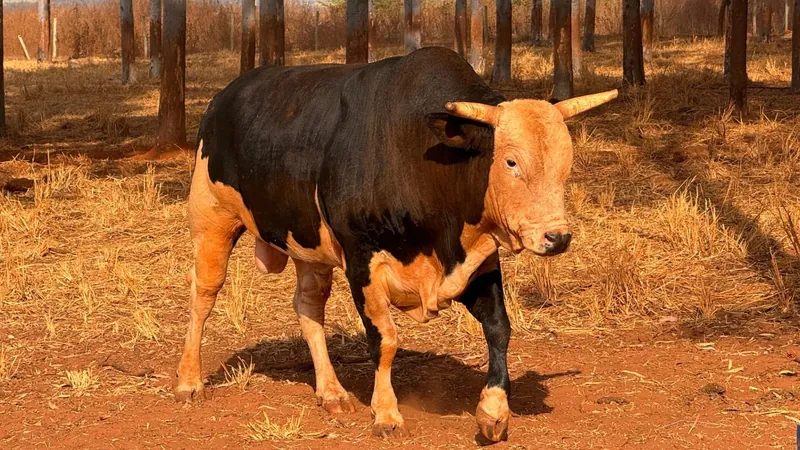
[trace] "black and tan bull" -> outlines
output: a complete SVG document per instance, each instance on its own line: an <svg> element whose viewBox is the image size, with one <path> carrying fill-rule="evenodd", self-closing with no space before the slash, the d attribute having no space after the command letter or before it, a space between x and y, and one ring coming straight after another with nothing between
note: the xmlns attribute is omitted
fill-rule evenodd
<svg viewBox="0 0 800 450"><path fill-rule="evenodd" d="M343 268L365 328L376 372L371 407L374 417L373 433L384 437L408 434L391 384L391 368L399 336L388 309L394 306L425 323L454 301L462 302L482 325L490 353L487 383L480 395L476 416L481 434L492 440L504 439L508 428L510 384L506 362L510 328L504 304L498 246L517 252L527 249L541 256L565 252L571 240L564 208L564 187L572 164L572 145L564 119L614 98L616 91L573 99L555 105L539 100L507 100L489 87L457 54L442 48L425 48L409 55L365 65L339 65L259 68L243 75L215 96L202 120L188 209L195 259L191 280L190 323L175 390L177 400L190 400L202 393L200 345L204 325L225 279L229 254L245 229L256 235L256 263L264 272L281 273L290 257L296 266L297 284L293 302L316 369L316 395L324 408L333 413L355 410L350 397L337 378L325 347L324 316L334 268Z"/></svg>

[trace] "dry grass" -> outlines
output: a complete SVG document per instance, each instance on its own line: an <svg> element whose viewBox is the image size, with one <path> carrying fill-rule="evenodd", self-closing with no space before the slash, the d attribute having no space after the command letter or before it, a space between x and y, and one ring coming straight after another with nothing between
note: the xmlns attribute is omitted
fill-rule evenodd
<svg viewBox="0 0 800 450"><path fill-rule="evenodd" d="M87 393L89 391L96 389L99 383L99 379L93 372L93 368L88 368L86 369L73 371L69 370L65 370L65 377L67 382L66 386L70 387L75 393L79 395Z"/></svg>
<svg viewBox="0 0 800 450"><path fill-rule="evenodd" d="M11 352L7 350L6 346L0 346L0 381L7 381L12 379L16 374L20 366L20 362L17 356L11 355Z"/></svg>
<svg viewBox="0 0 800 450"><path fill-rule="evenodd" d="M225 383L219 386L229 386L234 385L243 391L247 388L251 381L253 375L254 367L252 360L247 364L243 359L239 358L239 363L235 366L222 365L225 378Z"/></svg>
<svg viewBox="0 0 800 450"><path fill-rule="evenodd" d="M247 425L248 435L252 440L257 442L277 440L293 440L316 436L316 434L304 432L302 428L302 421L305 410L304 408L297 417L293 416L287 419L286 423L282 425L273 422L265 411L263 414L263 418L251 420Z"/></svg>

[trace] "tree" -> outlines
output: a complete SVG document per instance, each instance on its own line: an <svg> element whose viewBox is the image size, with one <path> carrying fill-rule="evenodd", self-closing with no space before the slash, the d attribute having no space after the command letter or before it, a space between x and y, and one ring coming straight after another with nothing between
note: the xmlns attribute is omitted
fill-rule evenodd
<svg viewBox="0 0 800 450"><path fill-rule="evenodd" d="M135 47L134 40L133 0L120 0L120 18L121 40L122 72L122 83L127 84L130 80L130 68L135 59L134 51Z"/></svg>
<svg viewBox="0 0 800 450"><path fill-rule="evenodd" d="M586 0L586 4L584 22L584 31L582 45L582 50L588 52L595 52L595 30L596 8L596 0Z"/></svg>
<svg viewBox="0 0 800 450"><path fill-rule="evenodd" d="M255 25L256 19L255 0L242 0L241 38L240 67L240 74L251 70L255 67L256 35Z"/></svg>
<svg viewBox="0 0 800 450"><path fill-rule="evenodd" d="M748 4L747 0L731 0L730 13L731 30L730 73L729 85L730 101L738 111L743 112L746 107L746 95L747 73L746 63L747 49L747 16Z"/></svg>
<svg viewBox="0 0 800 450"><path fill-rule="evenodd" d="M7 135L5 107L4 72L3 65L4 67L4 51L3 44L4 46L3 33L4 28L3 19L3 2L0 0L0 137L4 137Z"/></svg>
<svg viewBox="0 0 800 450"><path fill-rule="evenodd" d="M623 0L623 81L629 85L644 85L645 81L643 58L642 36L642 32L640 12L640 0Z"/></svg>
<svg viewBox="0 0 800 450"><path fill-rule="evenodd" d="M484 70L483 45L484 39L483 23L484 21L484 9L482 0L469 0L469 6L470 10L468 15L469 27L469 49L468 47L469 56L468 61L473 68L477 73L482 74Z"/></svg>
<svg viewBox="0 0 800 450"><path fill-rule="evenodd" d="M465 58L467 57L468 39L467 6L467 0L456 0L455 5L455 19L454 42L454 50L461 56Z"/></svg>
<svg viewBox="0 0 800 450"><path fill-rule="evenodd" d="M511 0L496 0L496 28L495 53L495 58L492 78L493 82L500 82L509 81L511 77L512 25L512 11Z"/></svg>
<svg viewBox="0 0 800 450"><path fill-rule="evenodd" d="M277 24L277 0L259 0L259 26L258 30L259 38L259 65L276 64L277 56L276 30Z"/></svg>
<svg viewBox="0 0 800 450"><path fill-rule="evenodd" d="M794 0L794 8L792 26L793 30L792 41L792 73L791 90L795 93L800 93L800 0Z"/></svg>
<svg viewBox="0 0 800 450"><path fill-rule="evenodd" d="M274 30L275 47L274 54L274 64L281 65L285 65L285 15L284 0L275 0L276 6L276 26Z"/></svg>
<svg viewBox="0 0 800 450"><path fill-rule="evenodd" d="M346 23L346 63L350 64L355 63L366 63L369 59L369 6L370 0L347 0Z"/></svg>
<svg viewBox="0 0 800 450"><path fill-rule="evenodd" d="M731 46L732 42L732 22L730 16L730 0L723 0L722 4L726 7L722 11L723 20L725 28L725 49L723 67L723 72L725 80L730 81Z"/></svg>
<svg viewBox="0 0 800 450"><path fill-rule="evenodd" d="M149 51L150 55L149 78L156 78L160 77L162 64L161 46L162 34L161 11L161 0L149 0Z"/></svg>
<svg viewBox="0 0 800 450"><path fill-rule="evenodd" d="M542 45L543 29L542 31L543 25L542 21L543 13L543 9L542 0L532 0L531 15L531 31L530 44L534 46Z"/></svg>
<svg viewBox="0 0 800 450"><path fill-rule="evenodd" d="M51 31L50 27L51 21L51 11L50 0L38 0L38 16L40 32L40 37L37 55L37 62L51 61L50 45L51 35Z"/></svg>
<svg viewBox="0 0 800 450"><path fill-rule="evenodd" d="M654 28L654 0L642 0L641 12L642 18L642 29L643 51L644 61L650 61L652 56L652 52Z"/></svg>
<svg viewBox="0 0 800 450"><path fill-rule="evenodd" d="M561 101L573 97L573 86L571 24L571 0L551 0L551 7L552 11L551 18L551 27L553 34L554 88L552 98L553 101Z"/></svg>
<svg viewBox="0 0 800 450"><path fill-rule="evenodd" d="M718 25L717 32L719 37L726 36L727 31L726 22L726 16L730 2L730 0L721 0L719 7L718 16Z"/></svg>
<svg viewBox="0 0 800 450"><path fill-rule="evenodd" d="M757 0L756 4L757 26L758 34L763 42L771 42L772 12L772 0Z"/></svg>
<svg viewBox="0 0 800 450"><path fill-rule="evenodd" d="M377 40L375 10L375 0L369 0L368 5L368 53L368 62L375 62L377 59Z"/></svg>
<svg viewBox="0 0 800 450"><path fill-rule="evenodd" d="M571 47L572 55L573 77L580 77L582 72L581 34L581 0L572 0L571 9Z"/></svg>
<svg viewBox="0 0 800 450"><path fill-rule="evenodd" d="M404 27L404 40L405 46L408 52L412 52L422 47L421 40L421 0L404 0L404 14L405 18ZM456 23L458 23L458 6L459 2L457 0L456 5L457 14L456 15ZM456 34L458 37L458 30L456 27Z"/></svg>
<svg viewBox="0 0 800 450"><path fill-rule="evenodd" d="M185 78L186 60L185 56L186 38L186 5L185 0L163 0L163 25L162 40L163 70L161 81L159 108L159 122L158 149L163 151L171 147L186 147L185 116Z"/></svg>

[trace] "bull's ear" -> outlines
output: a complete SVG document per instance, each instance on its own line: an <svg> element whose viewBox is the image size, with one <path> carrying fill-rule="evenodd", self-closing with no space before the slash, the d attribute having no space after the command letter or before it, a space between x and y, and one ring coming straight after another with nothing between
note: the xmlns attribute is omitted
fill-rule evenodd
<svg viewBox="0 0 800 450"><path fill-rule="evenodd" d="M445 113L431 113L426 115L427 124L441 142L449 147L471 149L475 149L481 133L481 125L471 121Z"/></svg>

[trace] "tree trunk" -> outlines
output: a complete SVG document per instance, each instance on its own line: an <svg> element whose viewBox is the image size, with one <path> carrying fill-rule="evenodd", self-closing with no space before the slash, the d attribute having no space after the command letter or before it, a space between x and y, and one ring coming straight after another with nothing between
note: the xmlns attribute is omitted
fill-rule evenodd
<svg viewBox="0 0 800 450"><path fill-rule="evenodd" d="M346 35L346 63L350 64L357 63L364 63L368 62L369 56L369 45L368 41L369 27L369 6L370 0L347 0Z"/></svg>
<svg viewBox="0 0 800 450"><path fill-rule="evenodd" d="M405 22L404 27L404 44L409 53L421 48L421 0L404 0L404 7ZM459 19L458 15L459 3L465 5L465 0L456 0L456 39L458 39L458 27ZM462 13L466 12L463 8ZM459 51L459 54L464 54ZM462 23L463 25L463 16Z"/></svg>
<svg viewBox="0 0 800 450"><path fill-rule="evenodd" d="M40 37L37 55L37 62L51 61L49 46L50 46L51 34L50 26L51 22L51 13L50 0L38 0L38 16L40 32Z"/></svg>
<svg viewBox="0 0 800 450"><path fill-rule="evenodd" d="M800 93L800 0L794 0L794 7L792 25L793 29L792 42L792 73L791 90L795 93Z"/></svg>
<svg viewBox="0 0 800 450"><path fill-rule="evenodd" d="M4 45L3 32L4 28L3 17L3 8L2 1L0 1L0 137L4 137L7 135L6 118L5 108L4 71L2 68L4 64Z"/></svg>
<svg viewBox="0 0 800 450"><path fill-rule="evenodd" d="M731 0L721 0L718 13L718 27L717 32L720 37L726 36L727 31L726 20L726 15L728 10L728 6Z"/></svg>
<svg viewBox="0 0 800 450"><path fill-rule="evenodd" d="M581 0L572 0L571 9L571 46L572 54L573 76L575 78L580 78L582 73L581 33L582 26L581 19Z"/></svg>
<svg viewBox="0 0 800 450"><path fill-rule="evenodd" d="M484 39L483 24L484 8L481 0L469 0L469 8L470 8L468 20L469 20L469 49L468 47L469 56L468 61L475 71L479 74L483 74L484 70L483 45Z"/></svg>
<svg viewBox="0 0 800 450"><path fill-rule="evenodd" d="M134 61L134 48L135 50L134 38L133 0L120 0L120 16L121 38L122 75L122 83L126 84L130 82L131 66Z"/></svg>
<svg viewBox="0 0 800 450"><path fill-rule="evenodd" d="M650 61L652 56L653 37L654 25L654 0L642 0L641 15L642 13L642 28L643 50L644 61Z"/></svg>
<svg viewBox="0 0 800 450"><path fill-rule="evenodd" d="M465 59L467 56L467 0L455 0L455 11L454 50ZM406 0L407 5L410 0Z"/></svg>
<svg viewBox="0 0 800 450"><path fill-rule="evenodd" d="M730 94L730 101L738 111L743 112L746 108L746 95L747 73L746 63L747 53L747 14L748 4L747 0L731 0L730 12L731 32L730 82L729 80Z"/></svg>
<svg viewBox="0 0 800 450"><path fill-rule="evenodd" d="M542 38L543 34L542 29L543 25L542 21L543 15L543 9L542 0L532 0L531 15L531 30L530 43L534 46L542 45Z"/></svg>
<svg viewBox="0 0 800 450"><path fill-rule="evenodd" d="M258 30L259 40L259 65L277 64L277 35L276 31L277 25L277 15L278 11L277 0L259 0L259 26Z"/></svg>
<svg viewBox="0 0 800 450"><path fill-rule="evenodd" d="M643 59L642 32L640 12L640 4L639 0L623 0L623 81L629 85L644 85L645 81Z"/></svg>
<svg viewBox="0 0 800 450"><path fill-rule="evenodd" d="M276 0L276 27L274 32L275 40L275 49L274 64L281 65L285 65L285 15L284 0Z"/></svg>
<svg viewBox="0 0 800 450"><path fill-rule="evenodd" d="M726 6L722 11L723 21L725 25L725 48L723 72L726 81L730 81L731 48L732 40L732 25L730 7L730 0L724 0L722 4Z"/></svg>
<svg viewBox="0 0 800 450"><path fill-rule="evenodd" d="M369 10L368 11L368 62L375 62L377 59L377 38L376 27L377 21L375 15L375 0L369 0L368 5Z"/></svg>
<svg viewBox="0 0 800 450"><path fill-rule="evenodd" d="M493 82L502 82L511 80L511 62L512 40L512 11L511 0L496 0L496 30L497 35L495 41L495 58L492 79Z"/></svg>
<svg viewBox="0 0 800 450"><path fill-rule="evenodd" d="M162 37L163 71L161 81L159 108L159 126L158 147L162 150L175 146L186 147L185 114L185 78L186 60L185 55L186 33L186 5L185 0L163 0L163 28Z"/></svg>
<svg viewBox="0 0 800 450"><path fill-rule="evenodd" d="M595 29L596 7L596 0L586 0L586 3L582 46L582 50L588 52L595 52Z"/></svg>
<svg viewBox="0 0 800 450"><path fill-rule="evenodd" d="M758 34L762 42L771 42L771 30L772 8L772 0L757 0L757 16L758 20L757 22Z"/></svg>
<svg viewBox="0 0 800 450"><path fill-rule="evenodd" d="M240 74L252 70L255 66L256 38L256 32L255 27L256 19L255 0L242 0L241 37L240 68Z"/></svg>
<svg viewBox="0 0 800 450"><path fill-rule="evenodd" d="M149 53L150 57L149 78L157 78L161 76L162 60L162 54L161 50L162 38L161 5L161 0L149 0Z"/></svg>
<svg viewBox="0 0 800 450"><path fill-rule="evenodd" d="M552 12L551 16L552 20L551 27L553 31L554 90L553 91L552 100L559 101L574 97L573 86L571 24L571 0L552 0L551 4Z"/></svg>

